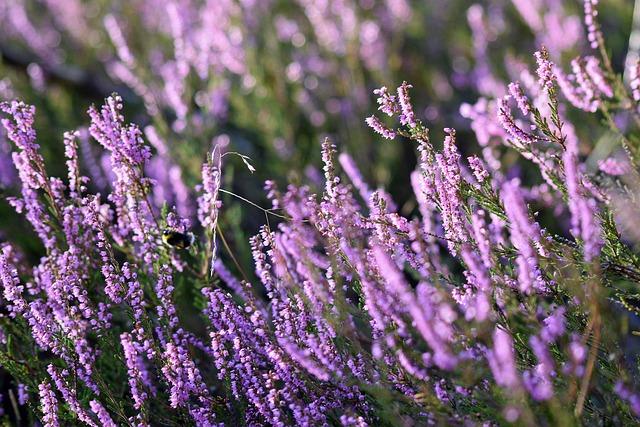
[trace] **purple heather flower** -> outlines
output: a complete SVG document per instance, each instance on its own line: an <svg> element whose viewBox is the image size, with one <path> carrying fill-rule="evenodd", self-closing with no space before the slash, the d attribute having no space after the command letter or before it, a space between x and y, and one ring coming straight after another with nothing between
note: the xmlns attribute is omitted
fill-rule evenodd
<svg viewBox="0 0 640 427"><path fill-rule="evenodd" d="M601 231L597 214L598 211L596 201L585 194L584 186L582 183L582 177L578 167L578 152L577 141L568 140L565 150L562 157L564 166L566 187L569 199L569 209L571 213L571 230L573 235L582 240L584 256L585 260L589 262L598 257L602 246L602 242Z"/></svg>
<svg viewBox="0 0 640 427"><path fill-rule="evenodd" d="M82 163L84 167L88 172L91 182L102 192L106 192L110 183L106 175L106 171L101 167L100 162L99 155L96 151L96 148L92 146L90 136L87 128L82 128L79 132L80 150L80 154L82 158Z"/></svg>
<svg viewBox="0 0 640 427"><path fill-rule="evenodd" d="M612 157L606 159L598 161L598 166L599 170L609 175L616 176L620 176L624 175L630 171L630 164L626 161L622 161Z"/></svg>
<svg viewBox="0 0 640 427"><path fill-rule="evenodd" d="M245 288L244 284L239 281L228 269L222 261L218 259L214 265L214 269L218 276L233 292L235 294L243 299L243 300L248 301L249 297Z"/></svg>
<svg viewBox="0 0 640 427"><path fill-rule="evenodd" d="M165 365L161 368L164 377L170 385L170 395L169 399L171 407L175 408L188 406L191 413L195 420L202 419L214 420L215 416L210 410L211 400L208 389L203 380L199 370L190 356L185 346L186 342L180 342L181 330L173 337L176 342L171 342L166 345L163 357ZM192 397L203 403L195 408L189 403Z"/></svg>
<svg viewBox="0 0 640 427"><path fill-rule="evenodd" d="M357 27L358 20L354 4L345 2L331 3L319 3L312 0L298 0L303 8L306 16L308 17L320 45L324 48L340 56L344 55L347 47L346 42L355 36L354 32Z"/></svg>
<svg viewBox="0 0 640 427"><path fill-rule="evenodd" d="M69 188L71 192L71 198L78 197L83 190L83 177L80 176L76 138L77 139L80 135L78 131L73 132L65 132L64 137L65 155L68 160L66 161L68 172Z"/></svg>
<svg viewBox="0 0 640 427"><path fill-rule="evenodd" d="M8 304L6 305L11 317L15 317L25 311L27 304L23 296L24 287L20 285L20 281L16 268L9 263L10 246L6 246L0 249L0 282L2 286L3 297Z"/></svg>
<svg viewBox="0 0 640 427"><path fill-rule="evenodd" d="M169 212L166 219L167 223L167 226L181 233L187 233L191 227L191 222L189 218L179 216L174 212Z"/></svg>
<svg viewBox="0 0 640 427"><path fill-rule="evenodd" d="M365 267L366 257L363 251L349 247L346 242L342 242L341 249L359 274L362 285L362 290L364 297L364 307L371 318L370 322L374 330L379 332L384 331L387 323L388 313L392 305L389 296L385 293L380 291L375 280L373 280L367 272ZM373 351L376 347L374 346Z"/></svg>
<svg viewBox="0 0 640 427"><path fill-rule="evenodd" d="M143 330L141 325L145 317L145 301L142 286L138 278L138 274L136 270L136 266L126 262L122 265L121 272L121 276L126 284L126 294L124 299L130 306L136 325L136 334L140 341L144 341ZM166 280L164 277L159 280Z"/></svg>
<svg viewBox="0 0 640 427"><path fill-rule="evenodd" d="M586 56L585 59L585 69L588 76L593 83L600 92L605 96L610 98L613 97L613 90L610 84L608 83L600 66L600 63L598 59L592 56Z"/></svg>
<svg viewBox="0 0 640 427"><path fill-rule="evenodd" d="M628 402L633 413L638 417L640 417L640 393L634 392L621 381L620 380L615 383L614 391L618 396Z"/></svg>
<svg viewBox="0 0 640 427"><path fill-rule="evenodd" d="M546 344L536 336L530 338L530 344L538 361L534 368L523 373L523 384L534 400L541 401L550 399L553 395L553 385L552 381L553 369L553 361Z"/></svg>
<svg viewBox="0 0 640 427"><path fill-rule="evenodd" d="M58 414L58 402L50 384L46 381L43 381L38 388L39 389L40 403L43 414L42 420L45 427L59 427Z"/></svg>
<svg viewBox="0 0 640 427"><path fill-rule="evenodd" d="M96 196L86 204L88 225L96 232L96 243L101 261L101 271L105 281L104 292L114 304L119 304L122 300L122 295L124 291L124 277L118 274L118 270L113 257L113 249L111 244L106 235L105 230L106 225L100 215L101 208L99 202L99 197Z"/></svg>
<svg viewBox="0 0 640 427"><path fill-rule="evenodd" d="M400 105L401 113L400 117L400 121L402 125L407 125L412 128L416 128L417 124L410 97L408 91L413 86L404 81L401 85L397 90L398 97L398 101Z"/></svg>
<svg viewBox="0 0 640 427"><path fill-rule="evenodd" d="M515 354L512 339L509 333L500 328L496 328L493 335L493 348L487 351L486 356L495 380L497 384L505 387L509 389L513 389L518 387L520 383L519 377L516 368Z"/></svg>
<svg viewBox="0 0 640 427"><path fill-rule="evenodd" d="M219 211L222 203L219 199L219 193L221 182L221 161L222 155L218 146L216 146L207 162L202 165L202 185L201 187L202 195L198 197L198 218L202 226L209 230L212 235L212 245L211 272L212 274L217 254L216 239L216 235Z"/></svg>
<svg viewBox="0 0 640 427"><path fill-rule="evenodd" d="M29 387L24 384L20 383L17 388L18 403L22 406L26 404L29 399L28 388Z"/></svg>
<svg viewBox="0 0 640 427"><path fill-rule="evenodd" d="M313 376L321 381L329 381L330 375L325 369L313 360L312 353L309 349L301 349L294 343L289 340L280 337L279 342L280 346L284 349L291 358Z"/></svg>
<svg viewBox="0 0 640 427"><path fill-rule="evenodd" d="M259 311L247 310L243 311L232 301L230 297L218 289L212 290L206 288L202 291L209 303L205 312L211 323L211 345L215 356L214 360L219 378L229 378L231 393L237 398L245 398L251 408L274 425L284 425L284 414L280 406L273 400L279 395L292 411L297 422L311 423L311 417L316 418L316 422L326 418L320 414L314 415L313 407L306 405L306 416L301 411L300 405L294 401L292 393L301 392L308 393L308 389L300 381L298 371L291 363L284 363L282 349L273 345L266 335L266 324ZM283 303L276 299L273 303L278 307L284 307ZM265 376L273 379L269 381L260 380ZM290 335L297 331L291 328Z"/></svg>
<svg viewBox="0 0 640 427"><path fill-rule="evenodd" d="M52 364L48 364L47 371L56 385L56 387L63 397L64 401L69 407L73 413L77 416L79 420L91 427L99 427L92 419L87 411L83 408L78 400L76 389L69 385L66 379L69 375L68 371L64 370L59 372Z"/></svg>
<svg viewBox="0 0 640 427"><path fill-rule="evenodd" d="M485 168L481 159L476 156L471 156L467 158L467 159L474 176L479 184L482 184L489 178L490 174Z"/></svg>
<svg viewBox="0 0 640 427"><path fill-rule="evenodd" d="M135 60L133 55L129 49L126 42L117 19L113 15L109 14L104 17L104 26L114 45L121 61L132 69L135 64Z"/></svg>
<svg viewBox="0 0 640 427"><path fill-rule="evenodd" d="M426 183L426 179L420 171L416 170L411 173L411 183L417 200L420 213L422 217L421 221L417 224L420 228L414 228L415 232L410 237L414 243L412 247L416 253L422 253L425 257L425 266L430 265L438 265L438 255L439 249L436 244L434 215L436 208L431 191L432 191ZM424 247L419 241L424 239Z"/></svg>
<svg viewBox="0 0 640 427"><path fill-rule="evenodd" d="M0 102L0 111L12 116L13 122L8 119L2 119L2 124L6 129L8 138L22 151L26 152L30 159L41 158L38 152L39 146L35 141L36 137L36 133L33 127L35 116L35 107L23 103L19 101L10 102Z"/></svg>
<svg viewBox="0 0 640 427"><path fill-rule="evenodd" d="M465 245L461 251L462 258L467 267L465 275L469 284L473 286L474 290L467 289L467 294L462 298L462 305L466 305L465 310L467 319L475 318L479 322L486 320L490 313L491 309L488 295L491 295L491 280L489 272L476 253L472 251Z"/></svg>
<svg viewBox="0 0 640 427"><path fill-rule="evenodd" d="M434 352L434 361L436 365L442 369L449 370L454 368L457 364L456 357L450 351L447 344L437 332L424 309L418 303L414 294L406 283L397 267L381 247L375 247L373 251L376 263L381 274L392 292L395 293L400 300L407 309L413 319L415 326L425 341Z"/></svg>
<svg viewBox="0 0 640 427"><path fill-rule="evenodd" d="M566 310L564 307L560 307L555 309L553 313L543 320L544 325L540 333L541 338L546 342L550 343L554 341L562 335L565 331L565 318L564 318Z"/></svg>
<svg viewBox="0 0 640 427"><path fill-rule="evenodd" d="M363 200L368 201L371 196L371 191L367 184L363 178L354 161L352 157L346 153L341 153L338 158L342 168L360 194Z"/></svg>
<svg viewBox="0 0 640 427"><path fill-rule="evenodd" d="M491 291L491 280L488 269L486 267L481 261L477 253L473 252L468 246L464 246L461 252L462 258L467 266L468 268L468 273L472 274L474 278L473 283L480 291L487 292Z"/></svg>
<svg viewBox="0 0 640 427"><path fill-rule="evenodd" d="M166 264L160 267L155 288L156 295L160 302L156 308L159 317L165 319L170 329L173 329L177 327L179 322L176 308L173 302L173 293L174 287L172 281L171 269Z"/></svg>
<svg viewBox="0 0 640 427"><path fill-rule="evenodd" d="M579 57L572 60L571 63L573 75L578 86L578 92L583 101L586 106L585 110L593 112L596 111L600 104L599 98L599 93L598 89L588 74L585 65L585 61Z"/></svg>
<svg viewBox="0 0 640 427"><path fill-rule="evenodd" d="M563 373L574 375L581 378L584 373L584 361L586 360L588 349L582 342L581 337L577 334L572 334L568 350L569 359L563 368Z"/></svg>
<svg viewBox="0 0 640 427"><path fill-rule="evenodd" d="M574 86L573 80L577 80L575 75L565 75L563 71L556 67L555 72L557 76L558 85L566 98L573 106L588 112L595 112L599 105L599 101L593 97L593 92L590 97L586 94L580 85ZM580 70L579 65L577 66L581 76L584 76ZM582 81L584 84L585 80L583 77ZM584 86L588 88L590 86L586 85Z"/></svg>
<svg viewBox="0 0 640 427"><path fill-rule="evenodd" d="M518 252L516 261L518 269L518 280L520 292L529 293L535 290L542 291L546 290L546 284L542 278L537 264L536 255L532 242L539 244L540 240L540 232L537 223L532 223L529 218L528 211L521 193L518 181L513 180L503 184L501 194L507 216L511 226L511 242Z"/></svg>
<svg viewBox="0 0 640 427"><path fill-rule="evenodd" d="M599 25L597 20L598 12L596 7L598 3L598 0L584 0L584 22L587 28L587 38L590 44L593 49L597 49L599 45L599 41L602 39L602 35L600 31Z"/></svg>
<svg viewBox="0 0 640 427"><path fill-rule="evenodd" d="M148 398L148 394L144 389L150 387L150 375L137 348L137 343L133 341L131 335L127 333L123 333L120 337L124 353L125 360L128 372L128 380L134 402L134 407L139 410Z"/></svg>
<svg viewBox="0 0 640 427"><path fill-rule="evenodd" d="M547 91L552 88L556 77L554 73L554 67L553 63L549 60L548 56L548 52L543 47L543 49L534 53L537 65L537 73L540 87L546 89Z"/></svg>
<svg viewBox="0 0 640 427"><path fill-rule="evenodd" d="M491 243L486 225L485 210L479 209L472 214L472 227L474 239L477 245L482 261L487 269L492 268Z"/></svg>
<svg viewBox="0 0 640 427"><path fill-rule="evenodd" d="M446 388L446 380L442 379L440 380L435 382L434 389L435 394L439 401L446 404L446 403L450 403L450 397L448 392Z"/></svg>
<svg viewBox="0 0 640 427"><path fill-rule="evenodd" d="M489 43L493 36L493 30L489 27L483 7L478 4L474 4L467 10L467 21L472 32L473 45L476 65L471 76L474 80L480 92L484 95L493 96L502 94L503 88L501 84L494 76L491 71L490 59L488 52Z"/></svg>
<svg viewBox="0 0 640 427"><path fill-rule="evenodd" d="M59 46L59 32L48 26L37 26L30 18L27 9L31 10L24 2L12 2L4 7L3 14L6 18L3 23L7 28L7 33L12 32L19 35L24 41L31 51L35 53L38 59L37 62L56 65L60 63L61 59L61 54Z"/></svg>
<svg viewBox="0 0 640 427"><path fill-rule="evenodd" d="M512 0L512 2L522 18L531 29L535 32L539 32L543 30L543 22L540 16L540 12L537 8L535 3L532 3L526 0Z"/></svg>
<svg viewBox="0 0 640 427"><path fill-rule="evenodd" d="M336 203L338 196L338 188L340 183L340 179L336 174L334 162L335 160L336 148L334 144L332 144L329 138L325 138L322 144L322 148L321 152L322 156L323 168L325 179L325 195L331 203Z"/></svg>
<svg viewBox="0 0 640 427"><path fill-rule="evenodd" d="M398 105L398 100L396 96L390 94L387 88L385 86L374 90L373 94L378 95L377 102L379 105L378 109L389 116L392 116L400 112L400 109Z"/></svg>
<svg viewBox="0 0 640 427"><path fill-rule="evenodd" d="M527 146L532 144L536 141L534 137L520 128L516 123L514 118L511 113L511 110L508 103L511 96L508 95L497 99L497 117L500 124L509 135L526 147Z"/></svg>
<svg viewBox="0 0 640 427"><path fill-rule="evenodd" d="M457 150L455 139L455 130L447 128L443 152L435 154L435 162L437 166L434 177L434 182L441 211L442 220L449 251L456 256L456 245L467 240L466 222L462 210L462 201L460 193L461 178L459 162L460 156Z"/></svg>
<svg viewBox="0 0 640 427"><path fill-rule="evenodd" d="M32 63L27 66L27 73L29 77L31 86L35 91L40 92L44 92L47 87L46 81L42 67L36 63Z"/></svg>
<svg viewBox="0 0 640 427"><path fill-rule="evenodd" d="M154 207L162 207L165 203L169 206L175 206L177 212L181 215L189 218L193 217L193 210L190 197L191 197L189 190L183 181L181 169L168 158L161 155L155 155L147 164L145 168L145 174L156 183L151 190Z"/></svg>
<svg viewBox="0 0 640 427"><path fill-rule="evenodd" d="M509 92L510 94L516 102L518 107L524 116L528 115L530 111L530 104L528 99L522 90L518 82L513 82L508 85Z"/></svg>
<svg viewBox="0 0 640 427"><path fill-rule="evenodd" d="M116 423L114 423L110 416L108 412L99 401L95 400L91 400L89 403L90 407L93 412L97 417L99 422L102 427L117 427Z"/></svg>
<svg viewBox="0 0 640 427"><path fill-rule="evenodd" d="M365 121L369 127L371 127L373 130L387 139L392 140L396 137L396 132L388 128L375 116L369 116Z"/></svg>
<svg viewBox="0 0 640 427"><path fill-rule="evenodd" d="M39 298L29 303L29 312L25 316L31 328L31 332L36 343L42 348L53 352L59 355L67 355L61 344L60 340L55 332L59 330L55 319L51 312L50 308Z"/></svg>
<svg viewBox="0 0 640 427"><path fill-rule="evenodd" d="M12 141L19 150L12 153L13 161L22 185L21 192L22 198L10 198L9 202L18 213L26 212L26 216L46 248L50 250L54 248L56 241L51 225L52 219L49 213L49 208L39 199L38 190L43 189L53 200L55 206L58 201L44 170L44 160L38 151L40 147L35 143L36 133L33 127L34 122L35 108L18 101L0 103L0 112L5 113L12 119L3 118L1 122L7 133L7 137Z"/></svg>
<svg viewBox="0 0 640 427"><path fill-rule="evenodd" d="M340 416L340 422L343 427L368 427L368 425L362 416L352 416L344 414Z"/></svg>
<svg viewBox="0 0 640 427"><path fill-rule="evenodd" d="M16 181L17 173L12 160L11 151L11 147L7 139L3 128L0 127L0 188L7 188L13 185ZM2 82L0 79L0 87Z"/></svg>
<svg viewBox="0 0 640 427"><path fill-rule="evenodd" d="M155 240L154 236L158 232L153 212L147 197L147 189L151 183L143 174L144 167L151 156L150 148L144 143L141 132L136 125L124 123L124 118L121 112L123 108L121 96L114 95L107 98L104 105L98 110L92 105L88 111L91 118L90 133L110 154L111 169L114 175L113 190L108 198L114 204L117 217L117 232L119 238L124 239L131 237L133 241L137 242L136 253L144 264L150 268L154 260L158 257L154 245Z"/></svg>

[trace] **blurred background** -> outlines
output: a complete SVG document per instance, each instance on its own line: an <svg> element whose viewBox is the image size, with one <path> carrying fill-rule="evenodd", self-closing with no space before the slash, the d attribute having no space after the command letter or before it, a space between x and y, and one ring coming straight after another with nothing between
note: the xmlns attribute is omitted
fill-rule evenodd
<svg viewBox="0 0 640 427"><path fill-rule="evenodd" d="M257 170L252 175L237 157L226 157L222 187L266 207L264 181L271 178L282 186L289 182L321 185L320 142L327 135L338 147L338 151L350 153L371 186L385 186L405 214L413 210L409 173L415 166L415 147L403 140L385 141L365 126L364 118L376 112L374 89L385 85L392 91L405 80L413 85L411 95L420 118L431 128L433 143L440 145L444 127L456 127L462 154L469 155L491 146L497 131L483 118L492 111L491 100L506 93L506 85L533 65L532 53L545 44L555 62L563 65L588 50L583 23L583 3L576 0L495 0L476 3L465 0L175 0L91 1L71 0L0 0L0 100L20 99L37 107L38 139L52 175L64 176L62 132L80 129L82 172L91 178L90 188L105 194L108 189L109 162L99 145L87 135L87 108L115 91L124 98L126 119L139 125L155 153L146 171L156 182L153 204L175 206L182 216L194 217L194 188L200 180L200 165L214 145L249 156ZM632 24L633 0L602 0L599 15L616 71L623 71ZM248 254L248 238L265 220L263 212L226 194L221 222L240 254ZM0 218L4 224L1 238L18 242L33 257L42 252L37 243L23 237L28 230L4 200L0 200ZM14 194L16 182L8 141L0 129L0 188L4 195ZM540 181L514 153L501 152L502 167L534 186ZM593 139L590 128L599 118L580 115L578 134ZM609 136L595 135L597 141Z"/></svg>

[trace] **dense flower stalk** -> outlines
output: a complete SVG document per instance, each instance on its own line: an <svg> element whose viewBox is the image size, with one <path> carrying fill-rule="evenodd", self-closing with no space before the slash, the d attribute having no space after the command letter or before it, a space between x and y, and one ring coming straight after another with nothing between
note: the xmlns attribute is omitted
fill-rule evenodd
<svg viewBox="0 0 640 427"><path fill-rule="evenodd" d="M599 44L602 37L597 19L598 14L597 5L599 1L597 0L584 0L584 21L587 28L587 38L590 44L591 48L596 49L599 47Z"/></svg>
<svg viewBox="0 0 640 427"><path fill-rule="evenodd" d="M599 161L598 166L599 170L607 174L614 176L620 176L628 173L630 165L626 162L611 157Z"/></svg>
<svg viewBox="0 0 640 427"><path fill-rule="evenodd" d="M441 338L436 332L433 326L429 321L422 307L418 305L415 297L409 289L397 268L391 261L381 248L378 247L373 250L375 258L380 270L383 274L387 283L391 289L400 299L407 308L413 319L418 330L434 352L434 361L437 366L443 369L453 369L456 364L456 358L451 353L446 342L443 342Z"/></svg>
<svg viewBox="0 0 640 427"><path fill-rule="evenodd" d="M530 293L535 289L539 291L546 291L546 286L539 270L536 259L536 252L531 242L540 243L540 232L536 223L532 223L529 218L528 212L517 181L509 181L502 186L502 197L507 215L511 223L511 240L514 246L518 251L517 261L518 271L518 279L519 289L525 293Z"/></svg>
<svg viewBox="0 0 640 427"><path fill-rule="evenodd" d="M7 304L6 306L11 316L14 317L23 312L27 308L27 304L22 295L24 288L20 283L20 280L16 268L11 265L9 258L10 249L8 246L0 249L0 282L2 285L3 298Z"/></svg>
<svg viewBox="0 0 640 427"><path fill-rule="evenodd" d="M82 190L81 186L82 184L79 168L77 146L76 140L79 136L79 132L67 132L64 134L65 154L67 161L69 187L71 192L71 197L79 195Z"/></svg>
<svg viewBox="0 0 640 427"><path fill-rule="evenodd" d="M520 380L516 370L515 357L512 338L506 331L496 328L493 334L493 348L487 351L486 356L495 379L496 383L513 390L519 386Z"/></svg>
<svg viewBox="0 0 640 427"><path fill-rule="evenodd" d="M554 72L554 68L553 64L548 57L548 53L545 48L541 50L535 52L534 56L536 60L537 66L537 73L540 87L545 88L547 91L553 88L553 86L556 76Z"/></svg>
<svg viewBox="0 0 640 427"><path fill-rule="evenodd" d="M178 331L174 338L174 342L167 343L163 357L165 364L162 369L162 373L170 385L170 395L169 399L171 407L176 408L186 406L194 419L198 425L213 425L213 421L216 417L211 410L212 400L207 387L202 378L200 371L188 353L185 346L186 342L180 339L182 331ZM195 405L190 403L192 397L199 402Z"/></svg>
<svg viewBox="0 0 640 427"><path fill-rule="evenodd" d="M513 82L508 85L509 92L510 94L516 102L518 107L524 116L528 115L530 111L530 104L528 99L517 82ZM545 77L546 80L548 77Z"/></svg>
<svg viewBox="0 0 640 427"><path fill-rule="evenodd" d="M360 194L363 200L368 201L371 196L371 191L367 184L363 178L354 161L352 157L345 153L341 153L338 158L339 161L342 168Z"/></svg>
<svg viewBox="0 0 640 427"><path fill-rule="evenodd" d="M9 115L11 119L3 118L1 122L7 133L8 137L19 150L12 153L13 162L22 185L21 192L21 198L9 199L12 205L18 213L26 212L26 216L46 248L51 249L55 246L56 241L51 224L53 220L48 212L47 207L38 196L38 190L44 189L55 209L55 196L47 179L44 169L44 161L38 150L39 146L36 142L36 133L33 127L35 118L35 108L18 101L0 102L0 111Z"/></svg>
<svg viewBox="0 0 640 427"><path fill-rule="evenodd" d="M378 96L377 101L379 108L377 109L390 116L392 116L400 112L400 109L398 105L398 99L395 95L391 95L388 90L384 85L383 87L374 90L373 93Z"/></svg>
<svg viewBox="0 0 640 427"><path fill-rule="evenodd" d="M52 389L48 382L45 381L39 384L39 388L40 402L43 414L43 422L45 427L59 427L58 414L58 402Z"/></svg>
<svg viewBox="0 0 640 427"><path fill-rule="evenodd" d="M415 128L417 124L408 90L413 87L405 81L401 85L397 90L397 98L400 105L401 114L400 117L400 121L402 125L407 125L412 128Z"/></svg>
<svg viewBox="0 0 640 427"><path fill-rule="evenodd" d="M20 383L22 384L18 384L17 391L18 404L22 406L26 404L29 399L28 386L25 386L27 385Z"/></svg>
<svg viewBox="0 0 640 427"><path fill-rule="evenodd" d="M517 141L526 146L535 143L535 138L530 134L524 131L521 127L517 125L515 120L511 113L509 105L510 96L506 96L497 100L498 119L503 128Z"/></svg>
<svg viewBox="0 0 640 427"><path fill-rule="evenodd" d="M376 116L370 116L365 120L368 126L372 128L376 132L383 136L383 137L387 139L392 140L396 137L396 132L391 129L387 128Z"/></svg>
<svg viewBox="0 0 640 427"><path fill-rule="evenodd" d="M134 406L136 409L140 409L149 396L145 388L151 386L149 373L140 354L136 344L132 339L131 335L127 333L123 333L120 337L128 372L128 380L132 396L135 403Z"/></svg>
<svg viewBox="0 0 640 427"><path fill-rule="evenodd" d="M598 59L592 56L587 56L585 59L585 68L588 76L599 91L605 96L610 98L614 96L613 90L611 86L607 80L601 67Z"/></svg>
<svg viewBox="0 0 640 427"><path fill-rule="evenodd" d="M434 182L437 193L442 215L443 227L448 240L447 244L451 253L456 255L456 245L466 240L466 230L465 221L461 210L462 204L460 192L461 179L459 162L460 158L455 142L455 130L451 129L445 129L447 136L445 137L443 153L436 154L435 159L438 168L435 174L435 178Z"/></svg>
<svg viewBox="0 0 640 427"><path fill-rule="evenodd" d="M56 385L57 388L63 397L65 402L78 418L82 422L92 427L97 427L97 424L92 419L87 411L83 408L78 400L76 390L68 384L66 378L70 374L65 370L60 372L51 364L47 366L47 371Z"/></svg>
<svg viewBox="0 0 640 427"><path fill-rule="evenodd" d="M467 159L474 176L479 184L483 184L489 177L489 172L485 168L483 164L481 159L476 156L471 156Z"/></svg>
<svg viewBox="0 0 640 427"><path fill-rule="evenodd" d="M210 271L213 273L217 255L217 241L216 236L218 224L219 209L222 205L219 195L221 180L222 166L221 168L222 154L217 146L213 150L212 155L202 167L202 184L201 188L202 194L198 199L198 217L202 225L207 228L211 236L211 248Z"/></svg>
<svg viewBox="0 0 640 427"><path fill-rule="evenodd" d="M108 412L102 405L99 401L95 400L91 400L89 404L94 414L96 415L101 426L106 427L116 427L116 425L111 418Z"/></svg>
<svg viewBox="0 0 640 427"><path fill-rule="evenodd" d="M567 145L566 149L563 155L563 160L565 172L567 190L569 197L569 207L571 214L571 230L574 236L580 238L584 246L584 256L586 261L591 261L598 257L602 245L596 202L593 198L587 197L582 182L582 176L578 169L577 149L578 151L577 143L572 143Z"/></svg>

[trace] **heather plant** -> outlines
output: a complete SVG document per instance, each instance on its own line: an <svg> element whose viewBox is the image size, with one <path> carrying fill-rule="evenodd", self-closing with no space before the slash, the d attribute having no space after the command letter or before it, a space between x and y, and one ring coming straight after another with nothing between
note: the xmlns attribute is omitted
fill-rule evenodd
<svg viewBox="0 0 640 427"><path fill-rule="evenodd" d="M26 68L30 79L44 92L47 85L57 80L101 98L106 89L116 90L147 118L152 130L168 141L192 140L190 150L175 150L173 144L167 145L171 153L183 166L194 153L202 154L210 149L212 136L223 133L263 151L263 156L286 165L307 162L318 133L327 131L344 135L363 135L364 127L359 119L368 107L367 93L370 82L388 78L404 67L395 47L400 47L407 36L407 27L415 15L437 22L442 17L422 8L413 7L405 0L361 2L350 0L320 2L308 1L158 1L113 2L51 1L44 3L18 0L0 5L0 21L5 29L0 36L3 55L8 64ZM448 15L455 12L457 1L446 6L442 13ZM429 49L440 55L444 44L433 44ZM190 174L198 168L190 164L185 173Z"/></svg>
<svg viewBox="0 0 640 427"><path fill-rule="evenodd" d="M412 4L403 0L349 1L161 1L107 2L18 0L0 2L0 100L9 101L18 98L39 109L35 126L42 140L53 141L68 129L77 129L81 172L90 178L91 191L109 192L110 154L90 138L83 119L88 106L117 91L124 99L129 119L138 124L156 155L145 165L145 174L156 181L150 201L159 209L165 201L182 215L193 219L196 213L194 187L200 178L201 159L217 144L268 163L270 168L258 168L254 175L231 161L224 176L235 192L262 204L266 202L260 183L275 175L298 182L316 178L320 157L316 142L329 134L360 164L373 164L363 171L365 178L388 184L403 204L410 195L406 178L389 173L391 163L415 162L410 146L375 144L362 119L369 111L369 91L401 76L422 87L423 99L429 99L429 121L442 124L444 116L453 116L474 78L465 79L471 55L459 39L469 39L465 25L448 26L470 3L466 0ZM237 208L223 213L234 226L229 232L245 269L250 268L248 237L260 224L262 217ZM0 130L0 188L11 188L17 181L11 159L9 142ZM13 212L0 206L0 213L13 223L2 233L4 239L22 240L25 233ZM42 155L48 159L65 155L60 144L41 144ZM50 162L50 172L55 175L65 174L62 162ZM31 240L24 239L30 256L39 256ZM454 70L453 62L460 57L463 63ZM453 52L446 47L460 44Z"/></svg>
<svg viewBox="0 0 640 427"><path fill-rule="evenodd" d="M1 124L16 175L2 199L28 222L29 247L10 240L0 244L2 402L6 423L45 425L461 425L633 425L640 416L637 351L632 340L638 313L640 265L634 228L639 156L638 64L633 64L630 82L624 83L607 51L595 0L583 2L588 53L564 63L563 56L581 39L563 41L551 33L556 22L569 29L576 23L560 8L513 1L541 47L527 59L512 59L508 82L490 69L481 7L470 8L469 22L478 34L474 83L484 98L460 108L477 138L445 127L441 144L433 135L439 133L411 99L424 89L408 82L376 88L370 97L378 112L360 121L381 137L377 144L400 145L416 153L416 170L392 170L411 183L413 205L401 204L393 192L369 184L338 139L321 139L322 177L283 186L271 179L264 184L268 208L229 188L228 171L239 164L249 172L269 167L231 149L228 139L217 137L211 150L198 159L199 183L190 189L183 178L189 166L174 156L162 128L164 108L173 108L172 132L206 133L171 95L186 96L180 87L157 92L155 76L146 76L124 41L123 22L108 14L104 23L118 51L114 67L138 90L154 123L142 129L129 116L118 93L89 108L82 127L62 134L65 177L54 176L43 152L45 140L36 133L36 108L17 99L0 103ZM303 2L320 45L338 53L349 46L349 2L324 10L314 2ZM224 214L240 207L264 213L263 225L249 241L252 272L239 254L240 239L230 239ZM194 11L169 7L176 58L198 71L198 24L188 36L177 15ZM218 35L227 45L209 45L225 72L238 73L246 51L232 46L244 40L230 31ZM584 122L617 145L597 162L589 161L601 143L584 131ZM56 55L45 48L46 38L31 43L44 55ZM97 144L104 153L100 161L87 154ZM256 5L230 3L226 12ZM152 8L143 18L158 26ZM168 232L179 237L180 246L165 238ZM227 4L211 1L202 12ZM341 11L340 21L325 13Z"/></svg>
<svg viewBox="0 0 640 427"><path fill-rule="evenodd" d="M278 175L291 171L293 166L318 161L316 141L329 132L361 164L377 159L373 171L363 170L365 176L390 185L405 200L406 182L388 173L388 166L397 166L392 159L413 160L408 146L373 144L360 117L369 113L369 91L376 87L398 85L404 78L422 89L415 94L421 115L438 128L455 125L462 134L468 130L457 114L458 104L481 96L503 96L501 81L506 73L512 76L519 63L514 52L529 52L544 44L555 59L575 56L588 42L580 25L581 5L551 0L530 3L493 1L479 5L465 0L416 2L402 0L260 1L161 1L146 0L101 2L16 0L0 3L0 43L2 79L0 97L10 101L17 96L48 114L38 119L41 134L51 140L67 129L80 127L85 108L116 90L126 100L129 112L155 147L155 140L165 141L165 153L182 168L182 178L191 188L197 180L200 158L211 149L211 138L220 136L248 155L266 159ZM607 2L615 16L615 23L604 21L611 28L627 30L631 5L617 0ZM627 47L620 37L610 37L610 46L618 55ZM149 174L161 183L160 160L149 164ZM261 194L246 185L242 190L256 200ZM52 146L44 145L43 150L63 154ZM102 180L85 170L96 185ZM468 29L461 12L467 10ZM270 176L257 170L263 180ZM299 181L302 172L291 177Z"/></svg>

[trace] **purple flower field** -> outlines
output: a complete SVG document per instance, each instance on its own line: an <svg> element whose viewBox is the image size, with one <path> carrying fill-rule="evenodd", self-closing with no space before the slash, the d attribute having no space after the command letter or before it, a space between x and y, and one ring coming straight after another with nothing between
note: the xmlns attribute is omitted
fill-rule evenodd
<svg viewBox="0 0 640 427"><path fill-rule="evenodd" d="M476 4L467 0L142 0L126 1L0 0L0 424L14 426L556 426L640 426L640 0L490 0Z"/></svg>

